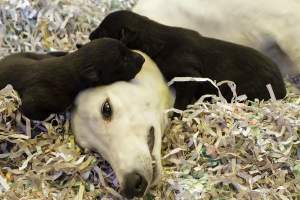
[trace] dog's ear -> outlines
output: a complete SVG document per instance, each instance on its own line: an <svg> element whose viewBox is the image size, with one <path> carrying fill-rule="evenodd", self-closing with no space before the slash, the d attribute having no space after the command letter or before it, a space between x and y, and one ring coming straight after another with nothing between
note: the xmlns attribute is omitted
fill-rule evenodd
<svg viewBox="0 0 300 200"><path fill-rule="evenodd" d="M125 27L121 29L120 41L127 45L127 44L132 43L138 39L138 35L137 31L135 31L127 27Z"/></svg>

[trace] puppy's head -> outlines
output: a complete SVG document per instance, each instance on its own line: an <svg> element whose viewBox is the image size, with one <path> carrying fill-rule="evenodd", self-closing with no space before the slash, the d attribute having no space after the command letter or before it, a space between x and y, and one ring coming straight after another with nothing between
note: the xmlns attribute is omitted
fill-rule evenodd
<svg viewBox="0 0 300 200"><path fill-rule="evenodd" d="M109 38L103 38L94 40L84 45L78 50L74 54L76 55L76 59L80 66L80 73L83 80L88 86L92 86L99 85L108 84L112 83L116 81L127 81L133 79L140 70L144 62L144 58L139 54L128 49L124 44L117 40Z"/></svg>
<svg viewBox="0 0 300 200"><path fill-rule="evenodd" d="M137 14L133 12L124 10L119 11L113 12L106 16L99 26L90 34L89 39L92 40L99 38L106 37L114 38L126 42L125 39L129 39L134 40L134 35L132 34L135 34L140 31L142 27L141 25L145 26L147 24L145 24L148 20L149 19L145 17ZM127 34L126 30L127 31L131 31L131 34L130 39L128 36L130 33Z"/></svg>
<svg viewBox="0 0 300 200"><path fill-rule="evenodd" d="M160 72L154 62L149 59L149 57L145 57L145 63L140 73L131 81L127 82L121 81L105 86L98 87L85 90L78 95L75 104L75 108L72 117L72 129L80 146L100 153L111 165L116 174L118 180L120 184L120 190L123 195L128 198L143 196L151 186L155 185L159 181L162 169L161 164L161 138L167 122L167 117L164 111L172 106L173 101L169 90Z"/></svg>
<svg viewBox="0 0 300 200"><path fill-rule="evenodd" d="M105 18L101 23L89 36L90 40L93 40L98 38L107 37L113 38L121 41L127 46L132 49L137 49L142 51L148 54L152 58L158 54L162 50L165 45L165 41L160 38L160 33L164 31L163 25L151 20L144 16L138 14L131 11L122 10L114 12L106 16Z"/></svg>

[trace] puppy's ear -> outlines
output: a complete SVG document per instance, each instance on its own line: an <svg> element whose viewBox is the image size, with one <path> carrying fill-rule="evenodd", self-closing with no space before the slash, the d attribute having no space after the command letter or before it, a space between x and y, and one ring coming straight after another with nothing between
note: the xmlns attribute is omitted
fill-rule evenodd
<svg viewBox="0 0 300 200"><path fill-rule="evenodd" d="M123 27L125 28L122 28L121 32L120 41L127 45L127 44L135 42L138 38L137 32L127 27Z"/></svg>

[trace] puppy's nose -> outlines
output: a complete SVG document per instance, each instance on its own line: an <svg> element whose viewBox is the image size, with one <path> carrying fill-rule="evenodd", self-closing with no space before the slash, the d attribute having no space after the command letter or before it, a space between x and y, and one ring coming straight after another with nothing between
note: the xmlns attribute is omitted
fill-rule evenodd
<svg viewBox="0 0 300 200"><path fill-rule="evenodd" d="M144 57L141 55L137 53L135 53L134 52L133 57L136 62L137 66L141 68L145 61Z"/></svg>
<svg viewBox="0 0 300 200"><path fill-rule="evenodd" d="M148 185L147 180L141 175L139 173L133 172L134 173L130 173L125 176L125 184L123 189L121 192L125 197L131 199L129 198L138 197L142 197Z"/></svg>

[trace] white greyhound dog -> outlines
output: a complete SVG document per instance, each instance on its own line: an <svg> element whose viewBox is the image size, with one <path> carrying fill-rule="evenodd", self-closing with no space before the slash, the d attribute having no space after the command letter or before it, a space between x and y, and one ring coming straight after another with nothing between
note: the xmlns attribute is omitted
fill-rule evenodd
<svg viewBox="0 0 300 200"><path fill-rule="evenodd" d="M257 0L253 1L235 0L143 0L139 0L133 10L135 12L167 25L179 26L196 30L201 34L205 36L217 38L252 47L262 52L268 56L280 66L283 76L287 76L300 87L300 7L300 1L296 0Z"/></svg>
<svg viewBox="0 0 300 200"><path fill-rule="evenodd" d="M150 187L154 185L159 181L162 169L161 162L161 139L168 119L165 110L171 108L174 103L174 98L163 77L156 64L144 53L138 52L145 58L145 62L141 70L134 79L129 82L121 81L105 86L101 86L85 90L78 95L75 104L75 109L72 116L72 128L78 143L83 147L100 153L111 165L115 172L120 185L121 194L128 198L139 197L144 195Z"/></svg>

